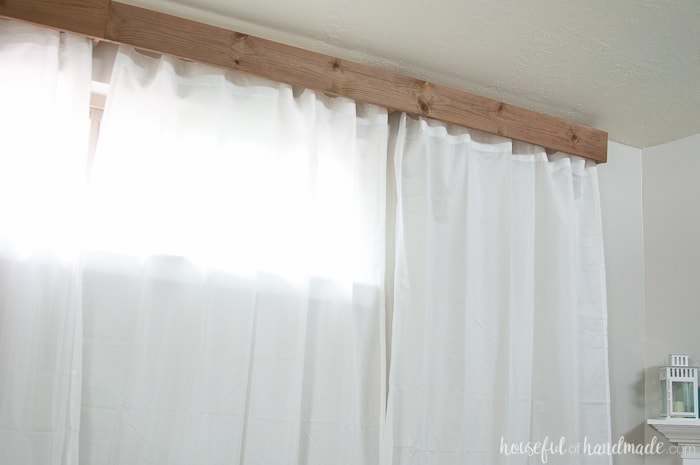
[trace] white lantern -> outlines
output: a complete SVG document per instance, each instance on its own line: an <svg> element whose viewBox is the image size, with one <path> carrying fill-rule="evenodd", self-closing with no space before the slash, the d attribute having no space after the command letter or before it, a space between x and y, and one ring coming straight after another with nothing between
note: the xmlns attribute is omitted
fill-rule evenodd
<svg viewBox="0 0 700 465"><path fill-rule="evenodd" d="M668 418L698 418L698 406L697 367L688 367L688 356L679 354L671 354L666 362L666 366L659 367L661 411L661 417Z"/></svg>

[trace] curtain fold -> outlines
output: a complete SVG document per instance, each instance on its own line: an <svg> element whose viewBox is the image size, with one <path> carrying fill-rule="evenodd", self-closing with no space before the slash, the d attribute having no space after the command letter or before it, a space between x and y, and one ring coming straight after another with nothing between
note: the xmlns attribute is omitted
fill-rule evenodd
<svg viewBox="0 0 700 465"><path fill-rule="evenodd" d="M387 426L382 443L383 464L532 463L529 456L508 453L510 445L565 441L567 447L554 459L557 463L610 464L610 456L592 456L568 447L585 444L607 444L611 440L607 362L607 319L601 225L595 167L580 159L559 154L548 157L540 148L423 119L414 119L402 114L395 124L394 160L397 188L397 205L394 321Z"/></svg>
<svg viewBox="0 0 700 465"><path fill-rule="evenodd" d="M86 39L20 23L0 20L0 224L0 463L10 465L77 464L81 387L81 284L78 251L82 195L84 189L87 152L88 111L91 71L91 42Z"/></svg>
<svg viewBox="0 0 700 465"><path fill-rule="evenodd" d="M375 464L385 399L384 294L384 257L387 112L382 109L171 58L154 58L123 47L117 56L91 177L88 237L84 266L85 358L81 460L82 464L267 464Z"/></svg>

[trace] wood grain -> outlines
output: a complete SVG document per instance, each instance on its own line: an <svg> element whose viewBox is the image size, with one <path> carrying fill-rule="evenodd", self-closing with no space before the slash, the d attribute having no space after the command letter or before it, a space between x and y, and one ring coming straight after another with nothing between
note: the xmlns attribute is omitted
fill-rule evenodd
<svg viewBox="0 0 700 465"><path fill-rule="evenodd" d="M193 21L109 0L0 0L0 16L12 17L115 42L225 68L233 69L278 81L414 114L421 115L580 156L599 162L607 161L607 132L599 130L512 105L361 64L348 61Z"/></svg>

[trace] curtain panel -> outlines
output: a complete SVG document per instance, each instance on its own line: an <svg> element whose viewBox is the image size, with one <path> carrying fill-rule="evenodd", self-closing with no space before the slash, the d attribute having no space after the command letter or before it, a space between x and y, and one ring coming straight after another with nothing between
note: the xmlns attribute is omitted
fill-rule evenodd
<svg viewBox="0 0 700 465"><path fill-rule="evenodd" d="M90 41L23 25L0 21L0 95L7 104L0 109L0 460L8 464L152 465L237 464L532 464L533 457L504 453L503 445L564 439L569 443L610 441L605 284L596 166L577 158L424 119L257 78L122 47L118 51L94 160L87 161ZM610 464L610 458L566 453L556 463Z"/></svg>
<svg viewBox="0 0 700 465"><path fill-rule="evenodd" d="M87 152L88 111L91 73L91 42L86 39L20 23L0 20L0 463L10 465L78 464L78 442L82 374L81 281L78 247L81 233L80 216Z"/></svg>
<svg viewBox="0 0 700 465"><path fill-rule="evenodd" d="M607 318L603 248L596 168L589 161L560 154L549 156L540 148L461 128L402 115L394 120L393 155L397 188L395 291L387 429L383 442L383 464L538 463L542 457L505 453L514 445L564 441L567 445L610 443L610 421L607 361ZM609 464L612 457L572 453L567 447L551 459L561 464Z"/></svg>
<svg viewBox="0 0 700 465"><path fill-rule="evenodd" d="M167 57L153 58L123 47L117 56L90 181L84 279L85 353L81 442L82 464L322 464L376 463L380 428L385 408L384 264L387 110Z"/></svg>

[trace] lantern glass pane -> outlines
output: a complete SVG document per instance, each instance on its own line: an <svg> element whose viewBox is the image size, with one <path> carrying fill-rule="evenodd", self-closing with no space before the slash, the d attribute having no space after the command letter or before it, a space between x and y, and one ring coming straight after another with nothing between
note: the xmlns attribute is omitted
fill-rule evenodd
<svg viewBox="0 0 700 465"><path fill-rule="evenodd" d="M695 397L692 382L680 381L671 382L672 390L672 396L673 402L672 406L673 412L693 412L695 407Z"/></svg>
<svg viewBox="0 0 700 465"><path fill-rule="evenodd" d="M660 398L661 416L667 416L669 412L667 410L667 398L668 394L667 385L667 379L660 379Z"/></svg>

